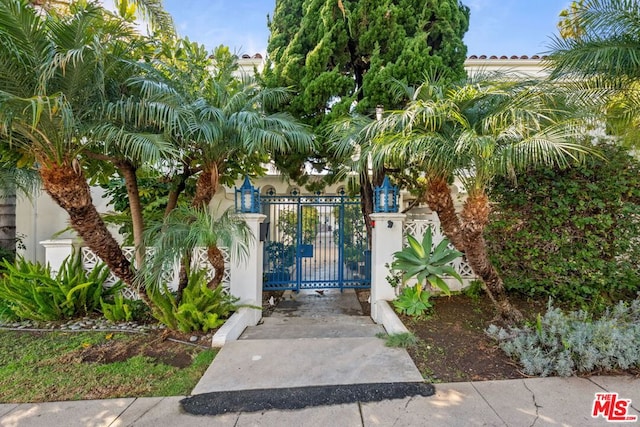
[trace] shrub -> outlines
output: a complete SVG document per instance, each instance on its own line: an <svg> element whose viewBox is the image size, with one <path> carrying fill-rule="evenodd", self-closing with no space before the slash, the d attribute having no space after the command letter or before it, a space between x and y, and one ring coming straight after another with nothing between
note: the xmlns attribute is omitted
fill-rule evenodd
<svg viewBox="0 0 640 427"><path fill-rule="evenodd" d="M493 199L497 202L485 235L493 263L498 266L507 288L534 297L550 298L568 307L600 311L616 300L634 298L640 287L640 247L638 239L640 232L640 163L618 146L604 145L600 147L606 160L593 157L582 166L568 169L542 168L521 176L516 184L507 180L497 180L491 190Z"/></svg>
<svg viewBox="0 0 640 427"><path fill-rule="evenodd" d="M123 296L121 292L117 292L112 298L105 298L101 299L101 308L104 318L113 322L123 322L136 321L146 323L154 320L149 307L142 300L134 299L128 299Z"/></svg>
<svg viewBox="0 0 640 427"><path fill-rule="evenodd" d="M133 319L133 309L131 304L119 293L114 296L112 303L101 300L101 307L103 315L106 319L115 322L120 322L124 321L128 322Z"/></svg>
<svg viewBox="0 0 640 427"><path fill-rule="evenodd" d="M544 316L538 316L535 324L521 328L517 327L501 328L491 325L487 331L488 335L497 340L503 351L522 365L526 374L544 376L553 375L568 376L578 373L588 373L600 370L627 369L640 367L640 299L635 299L630 303L620 302L597 319L587 312L583 310L566 313L559 309L550 306Z"/></svg>
<svg viewBox="0 0 640 427"><path fill-rule="evenodd" d="M175 295L169 291L165 284L163 290L152 290L149 295L154 304L153 315L156 319L171 329L183 332L201 331L206 332L221 326L230 314L237 309L236 303L238 299L230 295L220 286L213 290L207 288L206 270L193 270L190 275L187 286L184 290L180 304L177 303Z"/></svg>
<svg viewBox="0 0 640 427"><path fill-rule="evenodd" d="M120 283L110 288L105 288L104 283L109 275L109 270L104 264L98 265L89 274L84 270L80 254L78 253L66 259L63 263L59 272L52 279L50 268L37 263L32 263L19 257L14 265L4 259L5 274L0 280L0 318L7 320L25 320L48 321L72 318L89 314L99 310L101 299L113 295L123 287Z"/></svg>

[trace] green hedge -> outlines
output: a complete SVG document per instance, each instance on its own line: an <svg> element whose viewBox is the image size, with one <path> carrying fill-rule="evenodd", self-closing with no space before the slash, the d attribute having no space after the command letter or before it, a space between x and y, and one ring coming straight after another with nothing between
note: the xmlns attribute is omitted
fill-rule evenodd
<svg viewBox="0 0 640 427"><path fill-rule="evenodd" d="M532 171L518 178L517 184L507 180L497 180L492 190L492 197L496 202L486 236L493 262L499 268L508 289L518 291L531 296L551 297L569 307L599 310L613 301L635 297L640 288L640 251L638 240L640 233L640 163L621 148L603 144L600 148L606 159L591 158L582 166L562 170L547 168Z"/></svg>

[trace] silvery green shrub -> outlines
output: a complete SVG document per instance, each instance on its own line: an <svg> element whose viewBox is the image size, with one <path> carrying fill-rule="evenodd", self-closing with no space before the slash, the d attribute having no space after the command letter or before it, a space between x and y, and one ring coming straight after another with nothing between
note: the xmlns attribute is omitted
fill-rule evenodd
<svg viewBox="0 0 640 427"><path fill-rule="evenodd" d="M511 327L507 329L491 325L486 331L489 336L497 340L502 350L521 364L525 373L531 375L547 376L551 375L568 376L578 373L587 373L599 370L626 369L640 367L640 298L629 302L620 302L596 319L586 311L574 311L567 313L550 305L544 316L538 316L535 323L524 327Z"/></svg>

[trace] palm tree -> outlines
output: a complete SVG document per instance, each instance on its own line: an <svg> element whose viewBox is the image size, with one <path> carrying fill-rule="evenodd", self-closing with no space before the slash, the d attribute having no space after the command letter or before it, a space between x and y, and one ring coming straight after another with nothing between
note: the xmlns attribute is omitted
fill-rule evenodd
<svg viewBox="0 0 640 427"><path fill-rule="evenodd" d="M170 37L175 36L175 29L171 15L163 9L161 0L114 0L114 5L119 16L132 22L139 16L148 22L151 30ZM71 12L73 0L29 0L28 3L49 13L53 12L58 13L67 14Z"/></svg>
<svg viewBox="0 0 640 427"><path fill-rule="evenodd" d="M634 0L585 0L574 4L563 22L574 29L563 37L554 37L550 47L549 58L553 67L553 76L585 77L590 76L608 76L612 78L628 78L634 80L640 79L640 4Z"/></svg>
<svg viewBox="0 0 640 427"><path fill-rule="evenodd" d="M148 75L140 77L136 82L142 87L145 94L157 104L181 106L174 119L170 120L169 133L181 157L176 164L166 215L176 208L180 195L185 190L187 180L196 176L195 191L190 204L197 209L207 209L220 183L232 183L239 174L254 170L256 174L261 173L261 163L268 161L269 156L284 153L309 151L313 144L312 136L306 129L287 114L268 112L287 98L289 92L282 88L264 89L253 79L247 77L235 78L232 73L237 66L235 57L224 47L218 47L211 56L201 45L180 39L177 44L163 43L164 58L158 58ZM217 286L224 270L224 259L217 245L213 244L208 249L209 259L217 274L210 285ZM179 290L186 285L188 256L186 252Z"/></svg>
<svg viewBox="0 0 640 427"><path fill-rule="evenodd" d="M133 95L103 105L101 119L104 123L94 128L94 141L97 149L106 154L92 154L93 158L110 161L125 179L133 228L133 234L138 265L143 265L144 245L141 238L144 225L137 187L137 171L143 161L148 167L150 159L163 159L156 171L171 182L165 218L179 205L178 201L187 188L187 182L195 177L195 191L189 204L197 210L206 210L220 182L230 184L240 174L249 173L262 174L262 163L268 161L268 156L273 153L307 150L312 143L311 135L289 116L281 114L267 114L266 110L281 102L289 94L283 89L262 89L254 80L234 78L233 72L237 66L236 59L226 47L218 47L211 56L203 46L185 39L158 41L155 51L160 53L149 63L135 63L136 71L127 81L126 87ZM214 242L208 251L208 258L217 273L210 284L213 288L220 283L225 267L222 253ZM178 292L187 285L190 252L184 252ZM165 141L171 141L172 149L166 148ZM135 140L135 149L126 143ZM143 150L155 150L154 155Z"/></svg>
<svg viewBox="0 0 640 427"><path fill-rule="evenodd" d="M161 283L162 274L174 265L178 260L184 260L184 253L191 254L196 247L217 248L221 246L229 248L232 257L243 260L248 254L248 245L254 237L244 221L227 211L217 217L206 209L194 207L178 207L167 216L163 222L154 224L147 229L147 244L154 249L152 258L141 271L149 290ZM215 275L207 285L211 288L215 288L221 283L224 269L216 269ZM179 303L184 287L178 287L177 303ZM186 271L180 273L189 275L190 264L185 265ZM212 254L208 254L210 260Z"/></svg>
<svg viewBox="0 0 640 427"><path fill-rule="evenodd" d="M332 160L328 163L334 175L333 179L338 180L347 178L351 180L352 186L358 188L360 196L362 215L367 233L367 242L371 246L372 238L372 222L370 216L374 211L374 187L382 185L385 174L385 167L373 168L371 163L372 137L377 128L375 120L365 115L355 114L332 121L326 128L326 140L329 147L328 151Z"/></svg>
<svg viewBox="0 0 640 427"><path fill-rule="evenodd" d="M377 163L423 171L428 184L427 203L439 216L444 232L458 250L464 252L475 274L484 281L486 290L502 317L508 320L519 320L522 316L509 302L500 276L488 257L483 232L489 220L490 206L487 190L496 175L512 175L539 164L553 164L565 166L591 150L573 141L579 129L571 109L562 109L562 98L549 87L516 82L470 81L457 85L443 86L436 81L427 81L412 94L411 100L404 110L390 112L378 126L373 156ZM462 182L467 193L467 198L460 213L455 212L448 182L455 176Z"/></svg>
<svg viewBox="0 0 640 427"><path fill-rule="evenodd" d="M151 29L163 36L172 37L176 36L173 20L170 14L164 10L161 0L114 0L118 13L122 17L133 21L138 16L146 20L149 24Z"/></svg>
<svg viewBox="0 0 640 427"><path fill-rule="evenodd" d="M640 133L640 7L637 1L625 0L581 0L571 4L570 9L563 11L560 24L561 34L553 38L549 53L549 64L552 70L551 77L565 82L569 81L590 82L591 92L598 89L601 93L591 97L599 102L600 116L605 118L608 132L623 137L622 142L637 147L637 137Z"/></svg>
<svg viewBox="0 0 640 427"><path fill-rule="evenodd" d="M57 16L39 13L24 0L0 0L0 44L4 47L0 52L0 130L3 149L20 154L21 163L32 165L38 172L45 191L69 214L71 226L116 275L133 288L135 276L118 243L108 231L100 215L93 204L86 174L88 164L87 157L93 136L92 120L96 118L96 106L102 105L107 98L118 92L122 82L117 79L122 59L130 52L135 52L141 40L127 23L93 4L79 5L72 15Z"/></svg>

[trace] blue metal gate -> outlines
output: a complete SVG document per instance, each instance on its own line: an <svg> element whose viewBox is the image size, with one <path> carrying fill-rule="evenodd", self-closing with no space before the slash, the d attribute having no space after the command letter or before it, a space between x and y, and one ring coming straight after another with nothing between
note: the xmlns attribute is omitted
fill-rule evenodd
<svg viewBox="0 0 640 427"><path fill-rule="evenodd" d="M350 198L346 196L261 196L262 213L266 215L265 226L268 230L264 244L264 263L263 290L288 290L338 288L370 288L371 262L366 230L361 211L359 198Z"/></svg>

